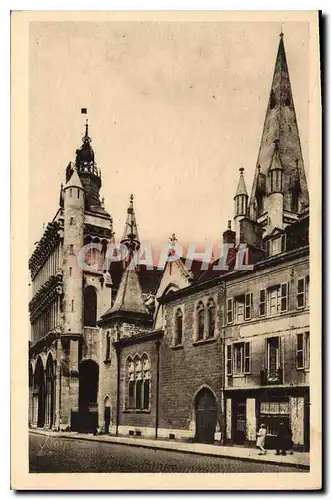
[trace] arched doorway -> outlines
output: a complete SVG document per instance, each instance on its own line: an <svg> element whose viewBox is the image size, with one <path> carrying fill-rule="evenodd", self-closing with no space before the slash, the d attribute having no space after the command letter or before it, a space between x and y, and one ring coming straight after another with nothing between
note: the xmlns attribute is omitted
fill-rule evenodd
<svg viewBox="0 0 332 500"><path fill-rule="evenodd" d="M47 360L46 369L46 386L45 409L45 425L51 428L54 423L54 406L55 396L54 391L55 393L54 372L54 361L50 353Z"/></svg>
<svg viewBox="0 0 332 500"><path fill-rule="evenodd" d="M97 363L92 360L83 360L79 366L79 409L78 413L72 412L71 427L74 431L89 433L95 433L98 425L98 394L99 372L99 367Z"/></svg>
<svg viewBox="0 0 332 500"><path fill-rule="evenodd" d="M207 388L202 388L197 395L195 401L196 430L195 441L203 443L213 443L217 422L217 403L215 397L211 391Z"/></svg>
<svg viewBox="0 0 332 500"><path fill-rule="evenodd" d="M43 366L42 361L40 357L38 357L35 370L34 383L34 402L36 402L37 418L37 427L43 427L45 423L45 372Z"/></svg>
<svg viewBox="0 0 332 500"><path fill-rule="evenodd" d="M106 435L107 433L108 435L111 422L111 411L110 400L108 396L105 398L104 405L104 431Z"/></svg>

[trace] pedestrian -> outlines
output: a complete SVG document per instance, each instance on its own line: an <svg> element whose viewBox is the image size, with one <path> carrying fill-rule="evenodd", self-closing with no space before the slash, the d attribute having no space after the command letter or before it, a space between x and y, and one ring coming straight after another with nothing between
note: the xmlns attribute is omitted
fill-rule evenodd
<svg viewBox="0 0 332 500"><path fill-rule="evenodd" d="M287 448L290 452L291 456L293 453L293 446L294 444L292 438L292 431L290 427L291 426L288 426L287 433Z"/></svg>
<svg viewBox="0 0 332 500"><path fill-rule="evenodd" d="M286 455L287 441L287 431L285 427L284 422L280 422L279 429L277 437L276 454L277 455Z"/></svg>
<svg viewBox="0 0 332 500"><path fill-rule="evenodd" d="M257 437L256 446L260 450L259 455L267 454L266 453L266 451L264 447L265 443L266 435L266 429L265 424L262 423L257 433Z"/></svg>

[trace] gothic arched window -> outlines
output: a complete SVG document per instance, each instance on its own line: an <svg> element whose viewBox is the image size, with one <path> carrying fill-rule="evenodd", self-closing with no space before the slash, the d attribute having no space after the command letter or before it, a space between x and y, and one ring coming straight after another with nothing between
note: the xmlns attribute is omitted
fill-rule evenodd
<svg viewBox="0 0 332 500"><path fill-rule="evenodd" d="M151 372L151 368L149 359L147 355L143 355L142 357L143 379L143 409L148 410L150 405L150 386Z"/></svg>
<svg viewBox="0 0 332 500"><path fill-rule="evenodd" d="M128 358L127 363L127 367L128 387L128 397L127 404L128 408L134 408L135 394L135 368L133 360L130 358Z"/></svg>
<svg viewBox="0 0 332 500"><path fill-rule="evenodd" d="M215 306L214 302L211 298L208 303L207 316L208 330L207 334L208 338L210 338L214 336L215 332Z"/></svg>
<svg viewBox="0 0 332 500"><path fill-rule="evenodd" d="M204 306L202 302L200 302L197 307L197 340L202 340L204 339L205 321L205 310Z"/></svg>
<svg viewBox="0 0 332 500"><path fill-rule="evenodd" d="M149 358L145 353L143 356L135 355L134 361L130 356L127 360L127 408L135 410L149 410L150 406L150 398L151 364Z"/></svg>
<svg viewBox="0 0 332 500"><path fill-rule="evenodd" d="M175 333L174 344L177 345L182 344L183 340L183 317L181 309L176 310L175 319Z"/></svg>

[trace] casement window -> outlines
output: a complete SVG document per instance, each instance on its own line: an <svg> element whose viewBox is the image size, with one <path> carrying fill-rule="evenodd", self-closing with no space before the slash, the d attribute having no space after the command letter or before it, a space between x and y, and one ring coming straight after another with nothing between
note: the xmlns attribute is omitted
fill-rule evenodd
<svg viewBox="0 0 332 500"><path fill-rule="evenodd" d="M297 284L297 308L304 308L308 306L309 304L308 300L309 298L309 276L308 276L304 278L299 278Z"/></svg>
<svg viewBox="0 0 332 500"><path fill-rule="evenodd" d="M287 242L286 238L287 238L286 234L283 234L281 237L281 253L286 252L287 246Z"/></svg>
<svg viewBox="0 0 332 500"><path fill-rule="evenodd" d="M242 297L237 297L235 300L236 322L239 323L244 321L244 296Z"/></svg>
<svg viewBox="0 0 332 500"><path fill-rule="evenodd" d="M233 299L231 298L227 300L227 322L228 324L233 323L233 312L234 314L233 307Z"/></svg>
<svg viewBox="0 0 332 500"><path fill-rule="evenodd" d="M144 354L143 357L135 356L134 361L132 358L128 358L127 363L127 379L128 383L127 390L127 409L140 410L148 410L150 406L150 390L151 368L150 362L148 356Z"/></svg>
<svg viewBox="0 0 332 500"><path fill-rule="evenodd" d="M250 293L246 293L246 294L239 296L236 297L235 296L233 306L234 304L235 318L236 323L240 323L244 321L244 320L248 320L251 319L252 311L252 294Z"/></svg>
<svg viewBox="0 0 332 500"><path fill-rule="evenodd" d="M174 341L174 345L181 345L183 341L183 315L181 309L176 310L175 319L175 330Z"/></svg>
<svg viewBox="0 0 332 500"><path fill-rule="evenodd" d="M251 319L252 311L252 294L250 293L246 293L245 296L245 320L247 320Z"/></svg>
<svg viewBox="0 0 332 500"><path fill-rule="evenodd" d="M202 302L200 302L197 307L197 340L202 340L204 339L205 321L205 310L204 306Z"/></svg>
<svg viewBox="0 0 332 500"><path fill-rule="evenodd" d="M297 334L297 338L296 359L296 363L297 369L304 369L308 370L310 366L310 340L309 331L304 333Z"/></svg>
<svg viewBox="0 0 332 500"><path fill-rule="evenodd" d="M283 312L288 310L288 302L289 288L288 283L283 283L283 284L272 287L268 289L268 310L270 315L273 315L279 312Z"/></svg>
<svg viewBox="0 0 332 500"><path fill-rule="evenodd" d="M214 337L215 333L215 319L216 311L214 301L210 299L207 306L207 338L211 338Z"/></svg>
<svg viewBox="0 0 332 500"><path fill-rule="evenodd" d="M259 305L259 316L265 316L266 314L266 291L267 290L264 289L260 290Z"/></svg>
<svg viewBox="0 0 332 500"><path fill-rule="evenodd" d="M236 343L227 346L227 375L240 375L249 374L251 371L251 366L250 343L248 342L242 342Z"/></svg>

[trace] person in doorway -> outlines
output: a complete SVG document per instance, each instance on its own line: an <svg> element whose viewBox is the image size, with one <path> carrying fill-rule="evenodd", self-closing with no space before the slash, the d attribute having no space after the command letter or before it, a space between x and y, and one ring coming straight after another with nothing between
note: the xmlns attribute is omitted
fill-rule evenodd
<svg viewBox="0 0 332 500"><path fill-rule="evenodd" d="M280 423L278 434L277 437L276 455L286 455L287 441L287 431L285 426L283 422Z"/></svg>
<svg viewBox="0 0 332 500"><path fill-rule="evenodd" d="M264 447L265 446L266 432L267 432L266 429L265 424L262 423L257 433L257 436L256 447L260 450L259 455L267 454L266 453L266 451Z"/></svg>

